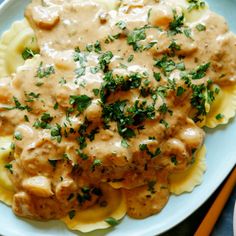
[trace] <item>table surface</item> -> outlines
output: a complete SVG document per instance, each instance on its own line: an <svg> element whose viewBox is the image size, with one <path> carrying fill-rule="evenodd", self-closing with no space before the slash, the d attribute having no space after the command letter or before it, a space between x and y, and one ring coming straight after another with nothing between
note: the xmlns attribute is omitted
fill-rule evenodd
<svg viewBox="0 0 236 236"><path fill-rule="evenodd" d="M161 235L162 236L188 236L193 235L202 221L219 192L222 187L223 183L215 192L209 199L206 203L205 203L195 212L184 221L172 229ZM231 195L223 211L214 228L212 236L223 236L221 235L233 236L233 214L234 206L236 198L236 188L234 188L234 190ZM0 5L3 1L5 0L0 0Z"/></svg>

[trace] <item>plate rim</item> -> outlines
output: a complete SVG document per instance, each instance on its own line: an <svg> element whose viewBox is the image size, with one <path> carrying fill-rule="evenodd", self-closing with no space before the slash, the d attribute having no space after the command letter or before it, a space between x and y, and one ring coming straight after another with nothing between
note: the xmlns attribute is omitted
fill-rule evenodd
<svg viewBox="0 0 236 236"><path fill-rule="evenodd" d="M170 224L168 228L161 228L158 232L155 230L155 226L147 228L136 234L138 236L148 236L151 234L156 234L158 235L164 233L168 231L182 222L191 215L203 205L212 195L216 190L223 182L235 166L236 163L232 163L232 165L229 165L226 171L219 176L220 181L216 182L214 186L211 186L211 189L205 197L201 198L205 200L201 200L199 199L197 203L194 207L190 208L184 216L178 219L174 222ZM12 4L18 0L3 0L3 1L0 5L0 15ZM5 227L5 229L1 228L0 230L0 234L2 234L8 236L8 235L15 236L22 236L22 234L14 231L8 230L8 227ZM65 226L69 233L70 232L76 233L76 231L71 231ZM121 235L116 233L115 230L111 232L115 234L113 235ZM15 21L13 20L9 23L11 24ZM3 30L0 34L0 36L1 36L4 31ZM5 205L4 203L0 202L1 205ZM236 120L234 119L233 123L236 123ZM232 119L231 121L228 125L232 124ZM11 207L8 207L10 211L11 211ZM137 222L141 222L138 219ZM190 194L188 193L183 193L186 194ZM38 235L37 233L34 235ZM29 234L25 234L23 235L27 235ZM86 235L88 234L84 234L82 235ZM50 232L49 234L46 235L50 235Z"/></svg>

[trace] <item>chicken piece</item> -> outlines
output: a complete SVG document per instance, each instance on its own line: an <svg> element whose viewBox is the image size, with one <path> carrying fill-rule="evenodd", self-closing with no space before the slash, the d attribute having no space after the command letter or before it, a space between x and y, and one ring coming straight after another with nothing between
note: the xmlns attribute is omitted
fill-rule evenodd
<svg viewBox="0 0 236 236"><path fill-rule="evenodd" d="M55 193L58 200L64 202L68 202L68 198L71 198L69 197L74 195L72 194L76 191L77 187L76 184L74 180L70 178L64 178L62 182L58 183L56 187Z"/></svg>
<svg viewBox="0 0 236 236"><path fill-rule="evenodd" d="M32 10L32 18L35 24L40 28L46 30L50 30L58 24L60 19L59 14L59 8L56 6L45 7L41 6L34 6Z"/></svg>
<svg viewBox="0 0 236 236"><path fill-rule="evenodd" d="M43 176L37 176L29 178L23 180L22 185L22 187L28 192L32 194L40 197L44 197L46 198L52 196L53 194L51 187L51 180Z"/></svg>

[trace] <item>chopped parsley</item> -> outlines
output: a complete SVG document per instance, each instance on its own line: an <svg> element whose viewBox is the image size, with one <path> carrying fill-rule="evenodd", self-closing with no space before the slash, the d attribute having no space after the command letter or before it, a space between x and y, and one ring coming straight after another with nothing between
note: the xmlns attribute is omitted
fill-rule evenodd
<svg viewBox="0 0 236 236"><path fill-rule="evenodd" d="M99 41L97 40L94 45L94 50L96 53L100 53L102 51L101 46Z"/></svg>
<svg viewBox="0 0 236 236"><path fill-rule="evenodd" d="M191 37L192 32L190 28L186 27L185 27L183 31L184 35L188 38L192 39L192 35Z"/></svg>
<svg viewBox="0 0 236 236"><path fill-rule="evenodd" d="M177 157L176 156L172 156L171 158L171 162L176 166L178 164Z"/></svg>
<svg viewBox="0 0 236 236"><path fill-rule="evenodd" d="M91 193L97 196L102 196L103 194L101 189L96 187L94 187L93 189L92 187Z"/></svg>
<svg viewBox="0 0 236 236"><path fill-rule="evenodd" d="M161 79L161 74L156 72L153 72L153 75L156 81L159 82Z"/></svg>
<svg viewBox="0 0 236 236"><path fill-rule="evenodd" d="M76 215L76 211L75 210L71 210L68 214L70 219L72 220L75 216Z"/></svg>
<svg viewBox="0 0 236 236"><path fill-rule="evenodd" d="M57 162L57 160L48 160L49 164L54 168L56 168Z"/></svg>
<svg viewBox="0 0 236 236"><path fill-rule="evenodd" d="M100 42L97 40L94 44L90 44L86 45L86 49L88 52L92 52L93 51L97 53L101 53L101 51L102 51ZM80 52L81 51L77 52L80 53Z"/></svg>
<svg viewBox="0 0 236 236"><path fill-rule="evenodd" d="M113 57L113 55L111 51L107 51L109 52L106 52L100 56L99 56L98 60L99 58L99 65L101 70L105 72L108 70L108 66L110 62Z"/></svg>
<svg viewBox="0 0 236 236"><path fill-rule="evenodd" d="M199 85L192 85L193 95L192 93L191 101L191 105L198 110L194 118L195 123L196 122L200 120L199 119L198 117L202 115L206 115L207 114L206 107L207 98L206 97L206 92L205 94L206 90L208 94L208 90L207 87L203 84Z"/></svg>
<svg viewBox="0 0 236 236"><path fill-rule="evenodd" d="M148 11L147 17L148 21L151 15L152 8L151 7Z"/></svg>
<svg viewBox="0 0 236 236"><path fill-rule="evenodd" d="M14 138L19 141L21 141L23 139L22 134L18 131L17 130L14 134Z"/></svg>
<svg viewBox="0 0 236 236"><path fill-rule="evenodd" d="M156 181L148 181L147 185L148 187L148 191L152 194L156 193L155 189Z"/></svg>
<svg viewBox="0 0 236 236"><path fill-rule="evenodd" d="M25 60L33 58L37 53L38 55L38 52L26 47L23 51L22 54L21 53L23 59Z"/></svg>
<svg viewBox="0 0 236 236"><path fill-rule="evenodd" d="M93 141L95 137L96 134L99 133L99 128L98 127L94 129L87 135L87 138L91 141Z"/></svg>
<svg viewBox="0 0 236 236"><path fill-rule="evenodd" d="M61 128L62 127L58 124L56 124L56 126L51 129L51 133L52 139L56 139L58 143L60 143L62 139Z"/></svg>
<svg viewBox="0 0 236 236"><path fill-rule="evenodd" d="M81 150L77 149L76 151L78 155L79 155L82 160L88 160L88 155L83 153Z"/></svg>
<svg viewBox="0 0 236 236"><path fill-rule="evenodd" d="M190 74L192 75L192 79L195 80L201 79L206 76L206 73L211 64L210 62L199 66L196 70L191 72Z"/></svg>
<svg viewBox="0 0 236 236"><path fill-rule="evenodd" d="M181 15L177 15L177 14L176 10L173 10L173 13L174 17L172 23L171 21L169 25L170 33L176 35L174 34L182 33L182 28L184 25L184 14L182 13Z"/></svg>
<svg viewBox="0 0 236 236"><path fill-rule="evenodd" d="M187 90L182 87L180 85L177 89L176 95L179 96L180 96Z"/></svg>
<svg viewBox="0 0 236 236"><path fill-rule="evenodd" d="M95 167L99 166L103 165L102 164L101 160L97 159L96 158L93 162L93 164L91 166L91 171L95 171Z"/></svg>
<svg viewBox="0 0 236 236"><path fill-rule="evenodd" d="M166 104L167 103L163 103L159 108L158 111L163 114L166 114L168 112L168 108Z"/></svg>
<svg viewBox="0 0 236 236"><path fill-rule="evenodd" d="M115 218L111 217L110 217L106 219L105 220L106 224L107 223L111 226L115 226L119 224L119 223Z"/></svg>
<svg viewBox="0 0 236 236"><path fill-rule="evenodd" d="M204 1L200 0L187 0L189 4L188 10L190 11L195 10L197 10L205 8L206 4Z"/></svg>
<svg viewBox="0 0 236 236"><path fill-rule="evenodd" d="M80 78L80 77L85 75L86 67L84 66L79 68L78 67L75 71L76 75L76 78Z"/></svg>
<svg viewBox="0 0 236 236"><path fill-rule="evenodd" d="M168 48L170 49L173 54L177 51L179 51L181 49L180 45L177 44L176 41L172 40L172 41Z"/></svg>
<svg viewBox="0 0 236 236"><path fill-rule="evenodd" d="M126 141L128 140L122 139L121 142L121 146L125 148L128 148L129 146L128 142Z"/></svg>
<svg viewBox="0 0 236 236"><path fill-rule="evenodd" d="M29 117L26 115L24 115L24 120L27 122L29 122Z"/></svg>
<svg viewBox="0 0 236 236"><path fill-rule="evenodd" d="M167 128L169 128L169 124L166 120L162 119L160 120L160 124L162 124Z"/></svg>
<svg viewBox="0 0 236 236"><path fill-rule="evenodd" d="M140 144L139 147L141 151L146 151L147 155L148 155L152 158L156 158L157 156L161 154L161 152L160 148L158 148L154 151L156 152L151 152L148 147L147 144Z"/></svg>
<svg viewBox="0 0 236 236"><path fill-rule="evenodd" d="M100 90L98 89L94 89L92 90L95 96L98 96L100 92Z"/></svg>
<svg viewBox="0 0 236 236"><path fill-rule="evenodd" d="M137 128L146 120L151 120L155 118L155 110L154 106L150 105L147 105L146 101L142 101L136 100L133 106L127 107L127 102L128 101L125 100L121 101L117 101L111 104L105 105L103 105L103 118L106 125L109 121L113 121L117 122L117 126L119 134L125 139L129 139L135 136L135 132L133 128L130 127L132 126Z"/></svg>
<svg viewBox="0 0 236 236"><path fill-rule="evenodd" d="M122 30L126 29L126 22L121 20L122 21L117 22L116 25L117 26Z"/></svg>
<svg viewBox="0 0 236 236"><path fill-rule="evenodd" d="M44 113L39 120L38 118L33 125L33 127L37 128L36 129L40 128L45 129L49 129L52 127L48 124L53 120L53 117L48 113Z"/></svg>
<svg viewBox="0 0 236 236"><path fill-rule="evenodd" d="M109 95L114 92L119 90L126 91L140 87L142 78L146 75L138 73L132 73L125 78L122 76L117 76L119 75L114 76L111 72L107 72L103 78L104 82L102 85L102 88L100 92L102 101L104 102Z"/></svg>
<svg viewBox="0 0 236 236"><path fill-rule="evenodd" d="M57 102L55 103L53 108L55 109L53 110L57 110L59 107L59 103Z"/></svg>
<svg viewBox="0 0 236 236"><path fill-rule="evenodd" d="M120 33L117 34L113 35L110 35L110 33L106 39L105 38L105 43L108 44L114 41L119 38L120 38Z"/></svg>
<svg viewBox="0 0 236 236"><path fill-rule="evenodd" d="M217 114L215 118L218 120L220 120L224 118L224 115L220 113L218 114Z"/></svg>
<svg viewBox="0 0 236 236"><path fill-rule="evenodd" d="M49 65L44 68L43 67L43 62L40 62L39 68L38 68L36 76L37 77L41 79L45 77L47 78L51 75L55 73L55 70L53 66L51 64L49 67Z"/></svg>
<svg viewBox="0 0 236 236"><path fill-rule="evenodd" d="M48 113L44 113L41 117L41 121L42 121L46 123L50 123L53 119L53 117Z"/></svg>
<svg viewBox="0 0 236 236"><path fill-rule="evenodd" d="M184 71L186 69L185 66L184 62L180 62L176 64L176 68L181 71Z"/></svg>
<svg viewBox="0 0 236 236"><path fill-rule="evenodd" d="M134 51L139 51L142 47L139 42L142 40L146 39L146 37L145 28L137 28L135 29L128 34L127 39L127 43L132 46Z"/></svg>
<svg viewBox="0 0 236 236"><path fill-rule="evenodd" d="M87 46L86 44L86 49L88 52L92 52L93 50L93 45L92 44L88 44Z"/></svg>
<svg viewBox="0 0 236 236"><path fill-rule="evenodd" d="M205 31L206 30L206 26L202 24L198 24L197 26L196 24L196 29L199 31Z"/></svg>
<svg viewBox="0 0 236 236"><path fill-rule="evenodd" d="M70 98L69 103L74 106L76 106L78 112L79 111L81 113L88 107L91 105L92 101L92 99L86 95L81 95L77 96L70 96Z"/></svg>
<svg viewBox="0 0 236 236"><path fill-rule="evenodd" d="M149 42L146 46L143 46L143 50L148 50L152 48L156 43L157 45L157 41L151 41L153 42Z"/></svg>
<svg viewBox="0 0 236 236"><path fill-rule="evenodd" d="M85 66L85 62L87 62L87 59L86 54L79 51L80 52L76 51L75 50L74 56L74 60L75 62L79 62L81 66Z"/></svg>
<svg viewBox="0 0 236 236"><path fill-rule="evenodd" d="M176 66L175 62L166 55L164 55L161 59L157 59L154 65L155 66L161 69L164 74L165 75L166 75L174 70L175 70Z"/></svg>
<svg viewBox="0 0 236 236"><path fill-rule="evenodd" d="M88 187L85 187L81 188L81 193L77 195L77 198L79 205L82 205L84 202L89 201L91 200L91 196L90 191L92 190Z"/></svg>
<svg viewBox="0 0 236 236"><path fill-rule="evenodd" d="M33 92L27 93L29 94L25 93L25 95L27 98L28 99L24 102L33 102L34 100L39 98L40 96L39 92L38 94L37 94Z"/></svg>
<svg viewBox="0 0 236 236"><path fill-rule="evenodd" d="M133 58L134 60L134 55L132 53L128 58L127 60L129 63L132 62Z"/></svg>
<svg viewBox="0 0 236 236"><path fill-rule="evenodd" d="M13 173L12 167L13 168L12 164L6 164L4 167L9 170L12 175Z"/></svg>
<svg viewBox="0 0 236 236"><path fill-rule="evenodd" d="M96 67L91 67L90 70L91 73L94 74L98 73L100 69L97 65Z"/></svg>
<svg viewBox="0 0 236 236"><path fill-rule="evenodd" d="M28 112L32 111L32 108L26 105L22 105L16 97L13 97L13 102L14 100L15 106L13 107L7 108L5 109L10 110L17 109L23 111L23 110L27 110Z"/></svg>

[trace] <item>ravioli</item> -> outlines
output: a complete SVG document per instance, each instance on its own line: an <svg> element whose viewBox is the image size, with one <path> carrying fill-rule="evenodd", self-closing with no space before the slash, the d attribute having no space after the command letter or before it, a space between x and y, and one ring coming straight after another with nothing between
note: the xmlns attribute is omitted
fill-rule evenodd
<svg viewBox="0 0 236 236"><path fill-rule="evenodd" d="M9 165L8 164L12 159L11 155L12 149L11 147L12 143L12 137L0 137L0 201L1 201L8 205L11 205L14 193L14 189L10 179L9 178L8 173L11 169Z"/></svg>
<svg viewBox="0 0 236 236"><path fill-rule="evenodd" d="M32 29L29 25L26 19L23 20L19 21L13 23L10 29L3 34L0 40L0 77L3 77L8 76L15 72L18 67L24 64L24 60L22 56L22 53L27 49L31 50L38 53L38 49L36 39L34 33Z"/></svg>
<svg viewBox="0 0 236 236"><path fill-rule="evenodd" d="M206 170L206 147L204 146L199 150L198 150L193 160L193 164L190 165L189 168L184 171L178 173L171 174L169 179L170 183L170 192L174 194L179 195L185 192L192 192L194 188L198 185L200 185L203 179L203 175Z"/></svg>
<svg viewBox="0 0 236 236"><path fill-rule="evenodd" d="M62 219L68 227L73 230L78 230L85 233L93 231L99 229L103 229L108 228L112 225L106 222L107 219L111 218L117 221L121 220L125 215L127 211L125 198L124 193L120 190L115 190L107 185L103 185L102 190L104 195L101 202L87 209L79 211L80 212L75 212L75 216L71 219L70 215Z"/></svg>
<svg viewBox="0 0 236 236"><path fill-rule="evenodd" d="M217 95L215 100L212 105L211 104L210 110L206 117L206 121L205 125L210 128L214 128L219 125L227 124L234 116L235 118L236 106L236 87L235 85L231 86L223 86L219 88L216 84L214 87L213 85L213 89L218 89L219 91L218 95Z"/></svg>

